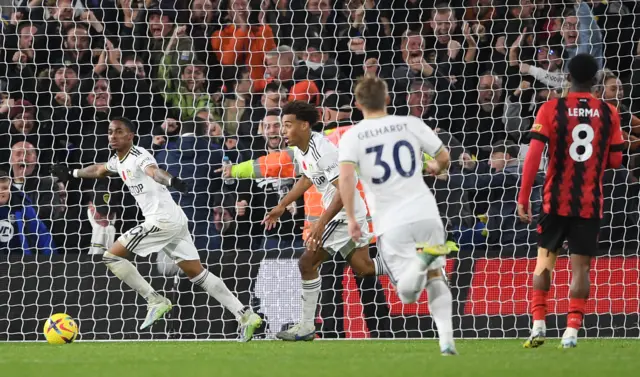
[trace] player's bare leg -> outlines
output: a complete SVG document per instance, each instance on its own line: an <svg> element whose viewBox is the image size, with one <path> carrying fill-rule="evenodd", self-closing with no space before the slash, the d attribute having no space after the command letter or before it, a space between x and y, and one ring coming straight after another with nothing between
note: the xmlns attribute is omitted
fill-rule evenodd
<svg viewBox="0 0 640 377"><path fill-rule="evenodd" d="M561 343L561 348L573 348L577 346L577 342L578 332L581 327L590 290L590 279L589 275L591 262L592 257L583 255L571 254L571 263L572 279L570 287L570 295L569 312L567 318L567 328L563 335Z"/></svg>
<svg viewBox="0 0 640 377"><path fill-rule="evenodd" d="M384 265L380 257L373 259L370 258L368 245L357 249L352 252L347 259L354 273L359 276L377 276L385 274Z"/></svg>
<svg viewBox="0 0 640 377"><path fill-rule="evenodd" d="M148 303L147 315L140 329L144 329L150 326L156 321L164 316L172 307L170 300L157 293L147 281L143 278L135 267L127 258L130 254L126 248L117 240L103 256L103 260L108 268L112 271L113 274L143 297Z"/></svg>
<svg viewBox="0 0 640 377"><path fill-rule="evenodd" d="M178 267L186 274L192 283L199 286L204 290L212 297L222 304L225 308L233 313L236 319L241 324L241 341L250 341L255 331L262 323L261 317L254 313L250 307L244 306L232 292L227 287L221 279L213 274L203 267L200 260L184 260L177 263Z"/></svg>
<svg viewBox="0 0 640 377"><path fill-rule="evenodd" d="M276 334L276 338L286 341L312 341L315 337L315 320L317 305L321 287L321 279L319 275L319 268L322 263L329 258L329 254L322 248L318 248L314 252L306 248L299 260L299 265L302 281L302 299L303 303L302 318L300 322L289 329L280 332Z"/></svg>
<svg viewBox="0 0 640 377"><path fill-rule="evenodd" d="M557 257L557 253L548 251L547 249L539 247L536 264L533 276L533 291L530 306L533 323L530 336L524 344L524 348L536 348L544 344L546 333L546 324L545 319L547 312L547 297L550 289L553 271L555 267Z"/></svg>

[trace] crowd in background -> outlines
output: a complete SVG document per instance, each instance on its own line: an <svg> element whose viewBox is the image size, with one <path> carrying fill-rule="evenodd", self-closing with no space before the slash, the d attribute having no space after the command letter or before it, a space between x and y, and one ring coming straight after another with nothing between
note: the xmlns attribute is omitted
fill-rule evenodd
<svg viewBox="0 0 640 377"><path fill-rule="evenodd" d="M389 113L419 117L437 132L451 150L453 163L447 176L424 179L434 189L451 239L464 247L516 247L536 244L535 224L528 226L516 220L516 196L524 157L537 108L547 99L561 96L567 89L565 62L580 51L594 55L604 70L593 94L615 105L620 111L626 142L624 167L605 173L607 202L602 241L638 239L639 185L640 105L640 46L635 29L640 26L640 7L636 1L555 0L133 0L18 0L3 9L5 19L1 27L0 74L0 162L12 184L0 196L0 241L4 250L15 250L19 244L28 254L88 250L92 225L116 222L118 231L130 228L141 216L120 180L59 182L48 173L52 163L64 163L74 168L107 161L110 155L107 133L110 118L123 115L136 123L139 146L152 150L160 165L189 184L188 194L173 193L189 218L197 247L203 250L274 250L301 245L305 220L304 198L290 207L277 228L266 233L260 222L296 182L293 177L224 178L219 171L225 156L235 165L288 149L280 131L280 108L289 101L300 100L316 104L321 115L315 131L328 133L362 119L351 95L356 79L368 71L386 79L391 93ZM16 228L16 216L24 224Z"/></svg>

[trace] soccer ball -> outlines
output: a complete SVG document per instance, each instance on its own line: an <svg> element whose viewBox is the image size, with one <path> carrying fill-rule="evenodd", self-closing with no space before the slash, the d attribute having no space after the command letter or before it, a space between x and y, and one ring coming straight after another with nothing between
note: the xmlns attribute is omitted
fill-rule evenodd
<svg viewBox="0 0 640 377"><path fill-rule="evenodd" d="M78 334L78 327L75 321L68 315L64 313L59 313L51 316L45 323L43 331L47 341L51 344L61 344L72 343L76 338Z"/></svg>

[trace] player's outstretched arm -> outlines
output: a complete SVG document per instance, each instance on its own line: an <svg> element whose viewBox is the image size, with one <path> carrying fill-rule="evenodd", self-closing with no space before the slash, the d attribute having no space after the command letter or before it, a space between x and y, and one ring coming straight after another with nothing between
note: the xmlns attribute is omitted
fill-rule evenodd
<svg viewBox="0 0 640 377"><path fill-rule="evenodd" d="M443 145L436 154L434 158L430 160L425 163L425 171L430 174L437 176L444 172L444 171L448 170L450 163L450 155L447 149Z"/></svg>
<svg viewBox="0 0 640 377"><path fill-rule="evenodd" d="M313 185L313 182L307 177L303 175L292 188L278 204L275 208L268 212L262 222L262 223L267 231L275 227L278 219L284 212L287 206L303 196L306 191Z"/></svg>
<svg viewBox="0 0 640 377"><path fill-rule="evenodd" d="M178 191L183 192L187 192L187 186L179 177L174 177L170 174L156 165L149 165L144 169L146 174L157 182L165 186L174 188Z"/></svg>
<svg viewBox="0 0 640 377"><path fill-rule="evenodd" d="M107 170L104 164L96 164L80 169L70 170L66 165L58 164L53 166L51 170L52 174L60 179L60 181L64 182L68 181L72 177L76 178L93 179L101 179L116 174L108 170Z"/></svg>

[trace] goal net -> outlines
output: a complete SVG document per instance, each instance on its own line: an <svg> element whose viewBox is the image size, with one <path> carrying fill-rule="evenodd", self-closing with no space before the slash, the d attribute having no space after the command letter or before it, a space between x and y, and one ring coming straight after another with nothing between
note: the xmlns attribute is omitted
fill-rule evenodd
<svg viewBox="0 0 640 377"><path fill-rule="evenodd" d="M189 219L189 227L204 265L267 321L256 336L268 339L301 319L301 285L298 263L309 226L322 213L321 202L313 188L287 208L275 230L266 230L260 221L292 189L297 174L281 131L280 107L294 99L318 106L319 122L312 128L336 142L343 130L363 118L353 99L354 81L366 73L378 75L389 83L389 113L418 117L435 130L450 150L453 162L447 176L424 177L437 199L450 242L461 250L449 258L446 268L454 299L454 335L465 337L515 337L527 335L530 323L528 302L536 253L537 231L516 219L516 198L521 170L536 112L545 100L564 95L568 59L583 51L594 55L603 69L593 94L618 107L626 140L623 167L605 172L605 207L600 236L600 255L591 268L592 287L583 330L587 336L639 337L640 291L638 151L640 144L639 58L638 33L640 7L635 1L521 0L103 0L2 0L0 68L0 270L0 340L40 340L42 324L52 314L64 311L79 321L81 340L160 339L236 339L235 318L181 273L175 263L162 253L131 257L141 274L176 305L165 319L147 330L138 330L146 312L146 303L105 268L101 256L119 236L143 220L124 176L105 180L69 179L67 183L52 174L54 164L75 169L106 162L112 154L108 130L110 120L122 116L134 122L137 145L152 152L160 167L187 183L187 194L171 193ZM360 278L339 255L321 265L322 288L316 323L320 338L434 338L425 292L416 304L402 305L387 276ZM550 294L548 337L565 328L571 268L565 252L558 260ZM545 168L543 160L532 198L535 213L539 213L540 187Z"/></svg>

